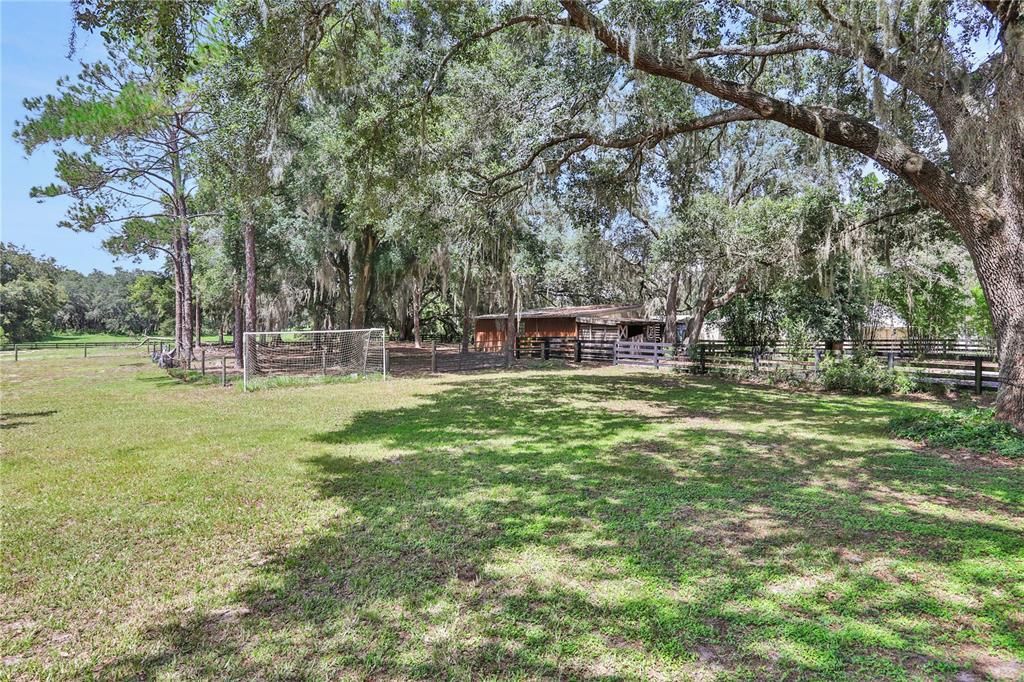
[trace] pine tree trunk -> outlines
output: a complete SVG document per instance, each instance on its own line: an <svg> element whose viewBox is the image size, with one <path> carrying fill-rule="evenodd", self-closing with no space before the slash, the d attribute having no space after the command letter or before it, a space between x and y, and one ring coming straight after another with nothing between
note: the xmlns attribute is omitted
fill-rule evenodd
<svg viewBox="0 0 1024 682"><path fill-rule="evenodd" d="M184 353L181 359L185 367L190 367L193 354L192 350L194 342L192 286L192 276L189 232L187 220L182 219L180 227L181 257L182 287L182 340L184 347Z"/></svg>
<svg viewBox="0 0 1024 682"><path fill-rule="evenodd" d="M182 322L183 309L182 298L183 287L182 286L182 276L180 262L180 240L176 237L173 239L172 250L174 254L173 263L173 279L175 302L174 341L175 355L176 359L181 359L183 352L183 332L184 326Z"/></svg>
<svg viewBox="0 0 1024 682"><path fill-rule="evenodd" d="M233 286L232 295L232 299L234 315L233 326L233 347L236 364L236 366L240 366L243 361L243 347L245 326L244 321L244 313L242 297L237 284Z"/></svg>
<svg viewBox="0 0 1024 682"><path fill-rule="evenodd" d="M201 295L197 291L195 299L195 323L194 327L195 331L195 344L197 347L202 345L202 312Z"/></svg>
<svg viewBox="0 0 1024 682"><path fill-rule="evenodd" d="M178 361L186 368L190 368L193 355L192 349L194 341L193 334L192 268L191 257L190 234L184 175L179 150L179 139L173 133L168 141L170 146L173 199L173 214L176 220L176 237L179 266L181 297L181 330Z"/></svg>

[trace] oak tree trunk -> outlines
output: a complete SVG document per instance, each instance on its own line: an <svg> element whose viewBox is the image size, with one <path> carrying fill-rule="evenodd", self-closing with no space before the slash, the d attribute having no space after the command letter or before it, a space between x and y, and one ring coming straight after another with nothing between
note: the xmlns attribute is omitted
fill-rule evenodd
<svg viewBox="0 0 1024 682"><path fill-rule="evenodd" d="M1004 219L996 230L990 225L981 238L967 241L974 260L976 271L988 301L997 343L997 356L999 363L999 388L996 401L996 418L1014 425L1018 429L1024 432L1024 253L1020 250L1024 240L1024 221L1014 223Z"/></svg>
<svg viewBox="0 0 1024 682"><path fill-rule="evenodd" d="M422 348L421 323L422 290L423 286L422 279L417 271L414 277L412 292L412 316L413 330L414 348Z"/></svg>
<svg viewBox="0 0 1024 682"><path fill-rule="evenodd" d="M472 292L471 265L471 261L466 263L463 279L461 295L461 302L462 324L460 349L462 353L467 353L469 349L470 339L473 332L473 314L471 296Z"/></svg>
<svg viewBox="0 0 1024 682"><path fill-rule="evenodd" d="M674 272L670 279L666 297L664 343L671 344L675 344L677 339L678 296L678 287L680 278L682 273Z"/></svg>
<svg viewBox="0 0 1024 682"><path fill-rule="evenodd" d="M366 327L367 315L373 272L374 255L379 242L371 226L366 226L361 231L353 245L352 254L352 269L355 274L355 278L352 295L352 307L351 324L352 328L361 329Z"/></svg>
<svg viewBox="0 0 1024 682"><path fill-rule="evenodd" d="M511 366L513 358L518 330L518 322L516 314L515 286L513 272L512 274L511 268L508 273L507 288L507 309L504 342L505 366Z"/></svg>
<svg viewBox="0 0 1024 682"><path fill-rule="evenodd" d="M686 336L683 343L684 349L691 349L698 343L706 316L711 309L711 304L712 298L709 294L708 298L701 300L698 304L691 319L687 325Z"/></svg>

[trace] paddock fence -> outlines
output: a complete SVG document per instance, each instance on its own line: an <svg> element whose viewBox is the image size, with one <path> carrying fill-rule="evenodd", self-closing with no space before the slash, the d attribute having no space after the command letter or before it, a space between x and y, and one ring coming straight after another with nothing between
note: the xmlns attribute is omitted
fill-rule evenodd
<svg viewBox="0 0 1024 682"><path fill-rule="evenodd" d="M908 375L918 384L940 384L977 391L996 390L999 385L994 343L956 339L923 339L872 341L856 343L849 341L797 350L783 345L760 349L738 346L722 341L703 341L686 350L679 344L635 340L591 339L572 336L518 336L508 364L500 346L461 352L440 349L432 342L429 358L431 373L445 373L503 369L510 364L523 365L535 360L561 362L580 365L593 364L636 366L721 376L778 375L782 378L813 380L819 375L826 357L848 355L858 348L868 348L884 365Z"/></svg>
<svg viewBox="0 0 1024 682"><path fill-rule="evenodd" d="M120 341L87 341L30 342L10 343L0 345L0 352L12 352L16 349L21 351L30 350L48 350L94 348L130 348L139 347L146 342L143 338Z"/></svg>
<svg viewBox="0 0 1024 682"><path fill-rule="evenodd" d="M847 341L827 349L820 345L815 348L799 350L783 346L768 348L738 347L722 342L701 342L684 354L683 349L669 344L641 343L620 340L616 342L615 364L636 365L660 368L674 368L699 374L736 376L767 373L778 373L804 380L812 379L820 373L824 359L827 355L841 356L853 352L855 345ZM917 384L940 384L960 388L969 388L978 393L999 388L999 365L994 358L995 348L989 344L948 340L924 340L920 342L878 342L863 344L878 360L892 370L906 374Z"/></svg>

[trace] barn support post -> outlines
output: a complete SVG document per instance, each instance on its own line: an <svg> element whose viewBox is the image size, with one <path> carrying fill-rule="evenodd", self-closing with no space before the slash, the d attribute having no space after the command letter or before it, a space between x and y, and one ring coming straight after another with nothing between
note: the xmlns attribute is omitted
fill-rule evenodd
<svg viewBox="0 0 1024 682"><path fill-rule="evenodd" d="M577 364L580 364L582 360L582 354L581 341L579 337L576 337L574 344L574 359Z"/></svg>
<svg viewBox="0 0 1024 682"><path fill-rule="evenodd" d="M979 395L983 392L983 387L982 358L977 356L974 360L974 375L975 393Z"/></svg>

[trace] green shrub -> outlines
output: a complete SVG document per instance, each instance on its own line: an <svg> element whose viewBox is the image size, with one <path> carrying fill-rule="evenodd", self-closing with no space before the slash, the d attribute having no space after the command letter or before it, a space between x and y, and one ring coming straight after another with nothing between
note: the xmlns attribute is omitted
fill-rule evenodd
<svg viewBox="0 0 1024 682"><path fill-rule="evenodd" d="M964 409L947 409L939 411L925 411L917 410L901 412L890 420L890 427L894 435L924 442L932 445L962 448L979 452L993 452L1012 457L1024 457L1024 435L1008 424L995 421L993 409L971 407Z"/></svg>
<svg viewBox="0 0 1024 682"><path fill-rule="evenodd" d="M826 356L822 361L819 381L826 389L841 390L870 394L905 393L910 392L914 386L913 380L903 373L888 369L878 358L868 352L856 351L851 355L843 357Z"/></svg>

